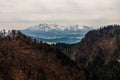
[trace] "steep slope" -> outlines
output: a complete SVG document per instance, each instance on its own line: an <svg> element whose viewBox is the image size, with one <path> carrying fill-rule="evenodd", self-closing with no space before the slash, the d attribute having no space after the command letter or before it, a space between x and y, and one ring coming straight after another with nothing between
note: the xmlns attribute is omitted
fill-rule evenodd
<svg viewBox="0 0 120 80"><path fill-rule="evenodd" d="M75 62L71 60L66 56L56 49L51 46L41 42L35 41L37 40L32 40L31 38L24 35L21 32L13 30L12 32L9 32L8 36L4 36L6 35L3 33L0 35L0 80L83 80L85 79L84 72L81 68L77 66Z"/></svg>
<svg viewBox="0 0 120 80"><path fill-rule="evenodd" d="M66 43L72 44L77 42L81 40L80 39L84 37L84 36L88 31L92 29L93 28L90 28L86 26L75 25L71 26L64 25L50 24L40 24L40 25L32 27L30 27L26 29L22 30L23 33L32 37L38 40L41 40L45 42L52 42L59 43L57 42Z"/></svg>
<svg viewBox="0 0 120 80"><path fill-rule="evenodd" d="M71 58L76 61L79 65L83 65L86 70L87 76L88 74L87 79L90 80L120 80L120 26L118 25L110 25L106 26L97 30L93 30L87 33L83 39L78 43L73 45L69 45L64 48L63 51L66 54Z"/></svg>
<svg viewBox="0 0 120 80"><path fill-rule="evenodd" d="M89 63L93 61L94 60L91 60L95 58L97 53L102 53L105 60L105 64L106 64L110 61L112 56L114 53L115 52L119 50L119 46L120 46L119 42L120 38L120 26L118 25L109 25L109 26L101 28L101 29L91 31L86 34L85 38L83 38L81 42L77 44L76 45L79 50L78 51L76 54L75 58L76 60L77 61L86 65L87 67L88 63ZM79 59L81 55L83 57L87 60L84 61L91 61L89 62L84 62L83 60L83 62Z"/></svg>

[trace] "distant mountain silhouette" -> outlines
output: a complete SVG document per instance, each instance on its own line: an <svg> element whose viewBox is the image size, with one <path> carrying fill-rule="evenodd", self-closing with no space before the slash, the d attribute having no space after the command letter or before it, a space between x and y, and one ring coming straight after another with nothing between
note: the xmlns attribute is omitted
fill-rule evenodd
<svg viewBox="0 0 120 80"><path fill-rule="evenodd" d="M80 41L89 30L93 29L93 28L85 26L76 25L70 26L65 25L49 24L40 24L37 26L29 27L29 28L22 30L21 31L25 34L32 37L33 38L34 38L41 41L47 42L58 43L58 42L63 43L67 43L72 44Z"/></svg>

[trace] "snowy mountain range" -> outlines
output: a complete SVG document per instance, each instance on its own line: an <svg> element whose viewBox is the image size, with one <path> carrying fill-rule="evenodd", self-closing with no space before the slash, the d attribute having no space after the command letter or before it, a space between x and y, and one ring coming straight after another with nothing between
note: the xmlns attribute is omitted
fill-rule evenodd
<svg viewBox="0 0 120 80"><path fill-rule="evenodd" d="M74 31L75 31L83 29L89 29L89 27L85 26L76 25L70 26L65 25L63 26L64 25L51 24L40 24L40 25L32 27L26 28L32 31L38 31L36 30L47 32L52 30L63 31L67 30Z"/></svg>
<svg viewBox="0 0 120 80"><path fill-rule="evenodd" d="M81 38L83 38L86 33L90 30L92 30L92 28L90 27L77 25L67 26L69 25L65 25L49 24L39 24L39 25L31 27L29 27L23 30L21 30L23 33L29 36L31 36L31 37L36 39L39 40L46 42L53 42L57 43L55 42L59 43L57 42L63 43L67 43L72 44L77 42L81 40Z"/></svg>

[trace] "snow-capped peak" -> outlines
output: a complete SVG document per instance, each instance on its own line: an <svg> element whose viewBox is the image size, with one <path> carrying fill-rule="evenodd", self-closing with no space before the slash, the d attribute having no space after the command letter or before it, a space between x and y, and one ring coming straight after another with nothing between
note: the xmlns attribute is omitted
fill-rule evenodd
<svg viewBox="0 0 120 80"><path fill-rule="evenodd" d="M47 32L48 31L55 30L59 31L70 30L75 31L84 29L88 29L90 27L85 26L75 25L70 26L66 25L62 25L52 24L40 24L37 26L27 28L32 31L34 31L38 30Z"/></svg>

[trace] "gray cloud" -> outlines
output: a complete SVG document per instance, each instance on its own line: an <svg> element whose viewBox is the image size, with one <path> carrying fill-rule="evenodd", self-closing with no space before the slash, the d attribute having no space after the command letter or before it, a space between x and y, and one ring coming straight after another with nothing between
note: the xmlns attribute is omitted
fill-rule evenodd
<svg viewBox="0 0 120 80"><path fill-rule="evenodd" d="M77 24L95 26L99 27L98 26L110 24L120 24L120 8L119 10L120 1L118 0L23 0L25 1L17 0L0 0L0 26L6 26L3 28L13 28L13 26L17 29L28 27L29 25L33 25L41 23L49 23L66 24Z"/></svg>

